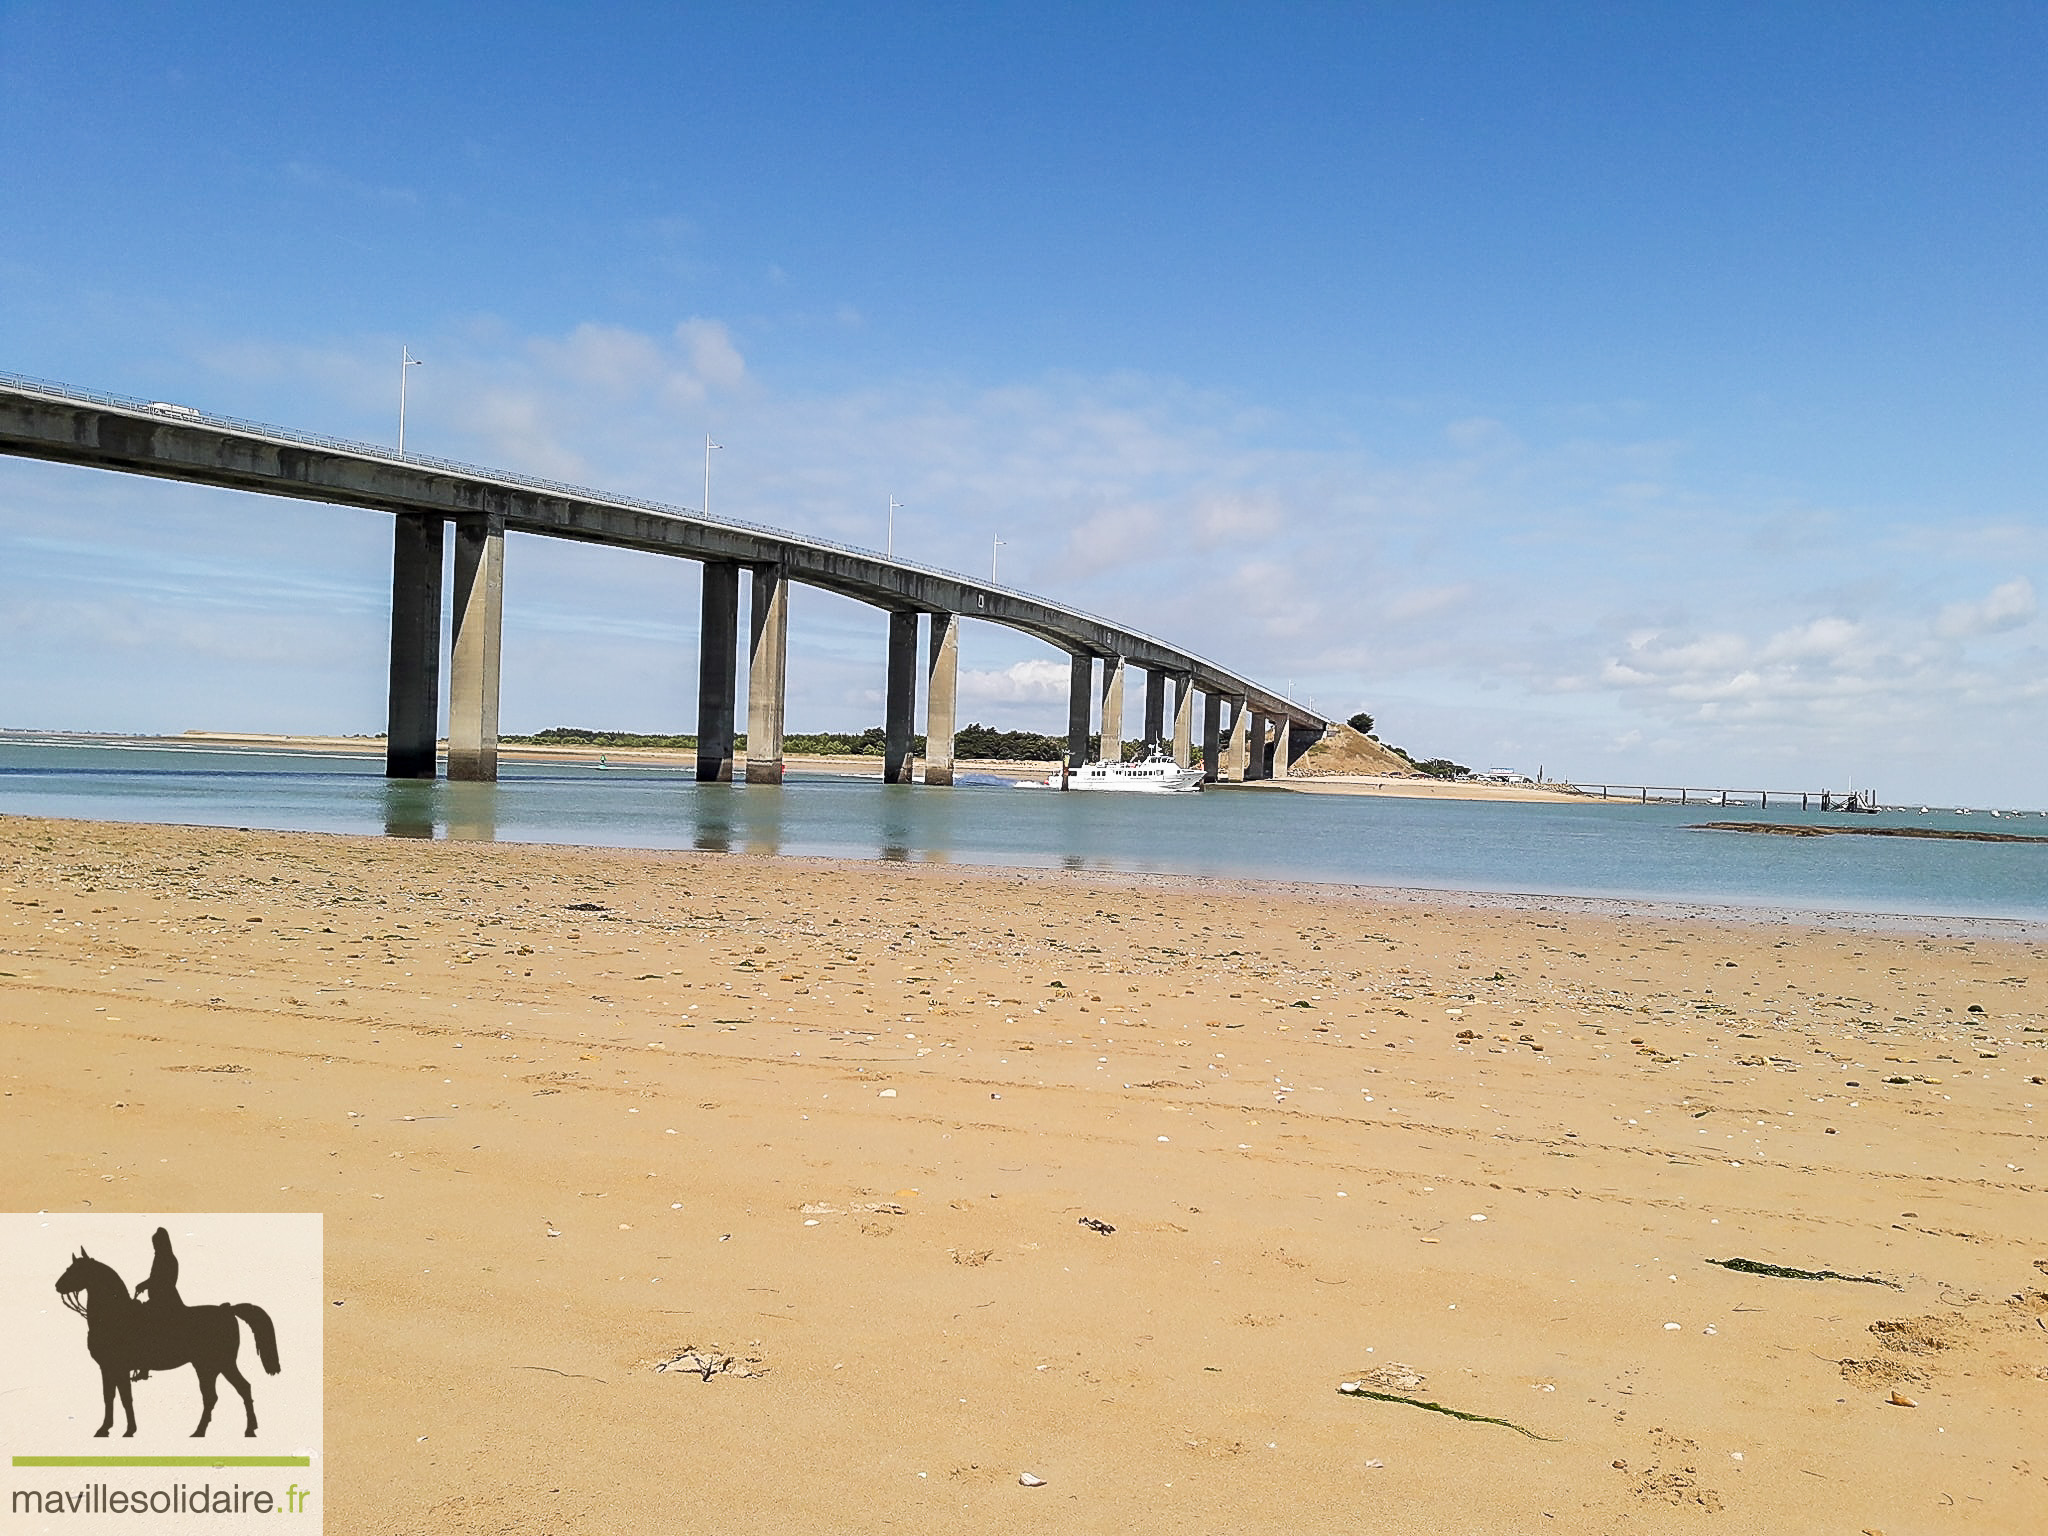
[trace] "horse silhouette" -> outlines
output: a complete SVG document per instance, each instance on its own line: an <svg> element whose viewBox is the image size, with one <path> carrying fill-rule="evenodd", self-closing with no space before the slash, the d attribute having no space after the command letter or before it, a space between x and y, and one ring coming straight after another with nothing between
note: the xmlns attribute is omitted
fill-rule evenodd
<svg viewBox="0 0 2048 1536"><path fill-rule="evenodd" d="M96 1438L110 1434L117 1393L126 1417L125 1439L137 1433L130 1378L191 1364L198 1378L204 1408L193 1437L205 1437L217 1398L216 1379L224 1375L245 1402L247 1437L257 1435L257 1421L251 1388L236 1363L240 1339L237 1317L250 1326L265 1371L275 1376L280 1370L275 1331L268 1313L251 1303L190 1306L179 1300L175 1287L176 1270L166 1231L156 1234L157 1266L139 1289L150 1289L151 1301L138 1301L117 1272L81 1248L55 1286L66 1306L88 1319L87 1349L100 1370L105 1410Z"/></svg>

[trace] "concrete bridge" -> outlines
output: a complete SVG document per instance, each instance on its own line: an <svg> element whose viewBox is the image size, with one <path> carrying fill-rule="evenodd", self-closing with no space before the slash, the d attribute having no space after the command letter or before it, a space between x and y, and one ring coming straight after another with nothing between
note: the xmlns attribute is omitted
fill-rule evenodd
<svg viewBox="0 0 2048 1536"><path fill-rule="evenodd" d="M87 393L0 374L0 454L388 512L395 515L387 774L401 779L436 776L444 540L452 526L454 547L453 637L449 655L449 778L496 779L505 536L508 531L583 541L700 561L703 568L696 777L717 782L733 778L741 571L749 573L747 783L782 781L789 586L800 582L887 610L885 779L908 784L920 653L927 680L925 784L952 784L960 621L982 619L1033 635L1070 656L1068 753L1083 762L1098 700L1103 757L1122 750L1127 669L1144 672L1143 740L1167 745L1183 766L1195 760L1195 696L1203 697L1201 751L1209 779L1234 782L1279 775L1329 727L1316 713L1184 649L1081 611L1005 587L778 530L538 479L203 414L188 407Z"/></svg>

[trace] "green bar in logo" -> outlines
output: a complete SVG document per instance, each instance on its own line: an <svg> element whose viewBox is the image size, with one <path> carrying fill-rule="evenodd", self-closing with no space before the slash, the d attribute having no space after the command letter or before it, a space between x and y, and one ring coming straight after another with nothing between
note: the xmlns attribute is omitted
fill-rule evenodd
<svg viewBox="0 0 2048 1536"><path fill-rule="evenodd" d="M12 1457L13 1467L86 1467L90 1468L129 1467L218 1468L245 1467L309 1467L310 1456L43 1456L17 1455Z"/></svg>

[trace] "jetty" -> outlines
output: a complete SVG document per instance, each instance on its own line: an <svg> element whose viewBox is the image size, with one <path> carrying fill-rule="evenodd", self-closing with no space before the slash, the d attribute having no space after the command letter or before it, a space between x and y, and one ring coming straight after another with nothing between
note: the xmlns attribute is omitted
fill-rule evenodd
<svg viewBox="0 0 2048 1536"><path fill-rule="evenodd" d="M1878 802L1872 789L1840 791L1779 790L1632 785L1591 784L1581 782L1576 786L1582 793L1604 799L1616 798L1648 802L1713 805L1722 807L1752 805L1767 809L1774 800L1785 806L1796 800L1800 809L1869 813L1877 811Z"/></svg>

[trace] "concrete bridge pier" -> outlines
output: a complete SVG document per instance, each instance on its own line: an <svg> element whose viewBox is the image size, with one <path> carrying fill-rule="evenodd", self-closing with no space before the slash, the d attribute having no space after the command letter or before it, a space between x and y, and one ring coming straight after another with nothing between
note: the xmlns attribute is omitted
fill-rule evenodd
<svg viewBox="0 0 2048 1536"><path fill-rule="evenodd" d="M1268 717L1261 712L1251 712L1248 736L1248 756L1245 773L1245 782L1261 781L1269 777L1270 765L1268 738Z"/></svg>
<svg viewBox="0 0 2048 1536"><path fill-rule="evenodd" d="M387 778L434 780L438 771L437 759L443 560L443 520L438 516L408 513L395 517L387 737Z"/></svg>
<svg viewBox="0 0 2048 1536"><path fill-rule="evenodd" d="M696 778L701 782L730 782L733 776L736 687L738 591L738 563L709 560L703 564L700 627Z"/></svg>
<svg viewBox="0 0 2048 1536"><path fill-rule="evenodd" d="M936 611L930 615L927 679L927 720L924 783L928 786L950 786L954 784L959 622L955 614Z"/></svg>
<svg viewBox="0 0 2048 1536"><path fill-rule="evenodd" d="M750 611L750 670L746 783L780 785L784 776L783 746L786 706L787 633L789 583L784 566L779 564L754 567Z"/></svg>
<svg viewBox="0 0 2048 1536"><path fill-rule="evenodd" d="M1193 679L1191 673L1172 674L1174 689L1173 741L1172 750L1174 761L1181 767L1191 766L1193 759L1192 739L1193 721Z"/></svg>
<svg viewBox="0 0 2048 1536"><path fill-rule="evenodd" d="M1155 668L1147 672L1144 711L1144 745L1148 752L1165 744L1165 696L1166 674Z"/></svg>
<svg viewBox="0 0 2048 1536"><path fill-rule="evenodd" d="M1293 735L1293 721L1287 717L1282 717L1276 723L1271 778L1286 779L1294 756L1290 748Z"/></svg>
<svg viewBox="0 0 2048 1536"><path fill-rule="evenodd" d="M1077 653L1071 657L1067 756L1071 767L1078 768L1087 762L1090 731L1094 658L1086 653Z"/></svg>
<svg viewBox="0 0 2048 1536"><path fill-rule="evenodd" d="M906 784L913 782L912 744L916 698L916 670L919 614L913 611L890 611L885 696L885 783Z"/></svg>
<svg viewBox="0 0 2048 1536"><path fill-rule="evenodd" d="M451 649L448 777L452 781L495 782L498 776L498 730L503 597L504 521L501 514L458 518L455 543L453 636Z"/></svg>
<svg viewBox="0 0 2048 1536"><path fill-rule="evenodd" d="M1204 698L1204 719L1203 752L1204 782L1212 783L1220 778L1223 749L1222 718L1223 698L1216 693L1205 693Z"/></svg>
<svg viewBox="0 0 2048 1536"><path fill-rule="evenodd" d="M1228 716L1227 741L1220 777L1222 782L1241 783L1248 777L1249 744L1249 716L1246 699L1241 696L1226 696L1225 701Z"/></svg>
<svg viewBox="0 0 2048 1536"><path fill-rule="evenodd" d="M1124 718L1124 696L1126 664L1123 657L1111 655L1104 658L1102 663L1101 696L1100 760L1106 763L1119 762L1122 756L1122 734Z"/></svg>

